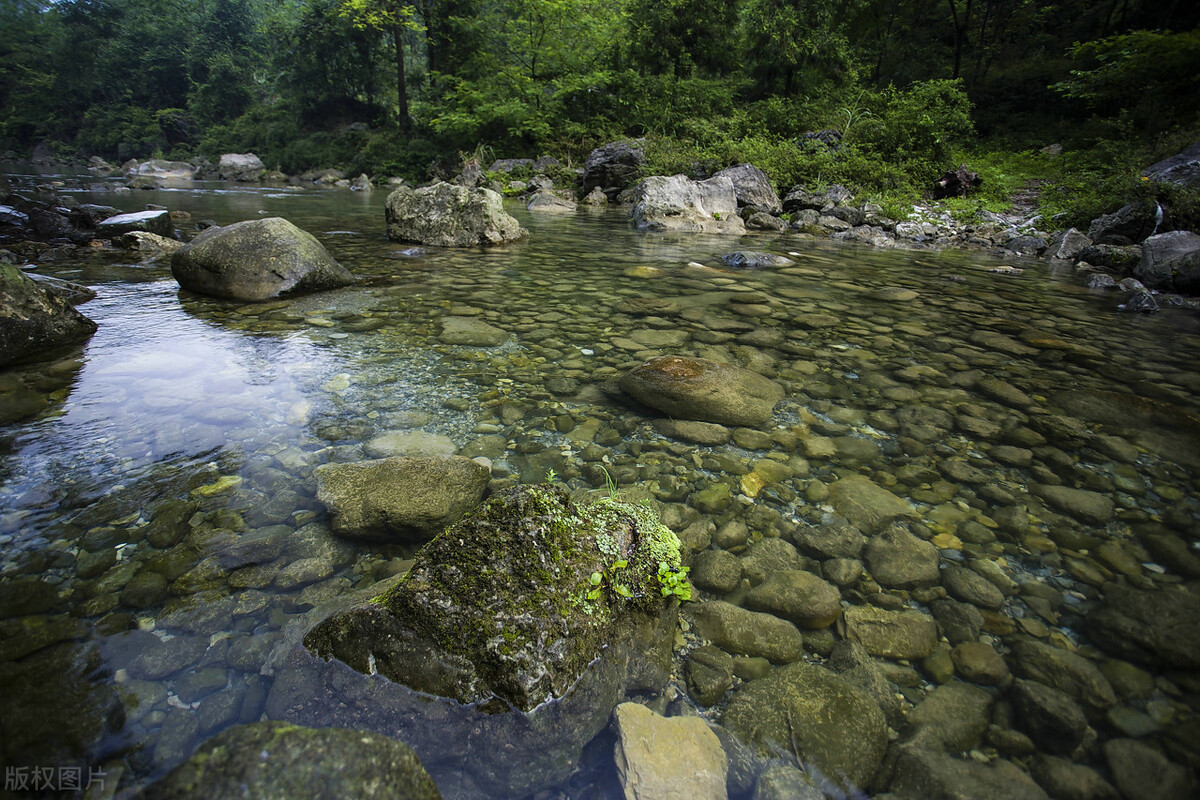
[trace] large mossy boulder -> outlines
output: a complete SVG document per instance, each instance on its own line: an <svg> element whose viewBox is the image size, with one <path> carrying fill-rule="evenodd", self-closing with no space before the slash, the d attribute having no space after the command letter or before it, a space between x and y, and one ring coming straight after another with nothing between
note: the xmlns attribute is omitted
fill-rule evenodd
<svg viewBox="0 0 1200 800"><path fill-rule="evenodd" d="M287 723L265 721L233 727L206 741L188 760L137 796L142 800L206 800L213 798L257 800L289 800L300 797L353 798L392 800L439 800L441 795L411 748L399 741L367 731L340 729L311 729Z"/></svg>
<svg viewBox="0 0 1200 800"><path fill-rule="evenodd" d="M329 508L333 532L349 537L389 542L421 542L429 539L479 504L490 478L490 470L478 462L461 456L419 457L400 456L360 462L325 464L315 469L318 499Z"/></svg>
<svg viewBox="0 0 1200 800"><path fill-rule="evenodd" d="M79 312L59 293L31 279L13 264L0 264L0 366L35 359L41 352L87 339L96 331L97 325Z"/></svg>
<svg viewBox="0 0 1200 800"><path fill-rule="evenodd" d="M388 237L394 241L415 242L425 245L452 247L470 247L508 244L524 237L529 233L504 211L500 195L490 189L472 188L441 182L432 186L419 189L403 186L395 190L386 200L385 211Z"/></svg>
<svg viewBox="0 0 1200 800"><path fill-rule="evenodd" d="M341 287L354 281L353 275L334 260L316 238L284 219L274 217L239 222L226 226L206 229L190 243L172 255L172 273L182 288L204 295L250 302Z"/></svg>
<svg viewBox="0 0 1200 800"><path fill-rule="evenodd" d="M288 655L268 699L267 715L309 725L357 727L394 736L412 745L447 797L521 797L564 781L575 767L585 744L601 731L627 691L660 691L668 674L677 605L662 589L678 579L679 541L648 508L605 498L577 505L560 486L521 486L498 494L420 549L412 569L395 585L366 603L332 614L314 626Z"/></svg>
<svg viewBox="0 0 1200 800"><path fill-rule="evenodd" d="M703 181L694 181L683 175L646 177L636 188L630 217L639 230L743 234L746 227L738 213L738 202L733 183L728 177L716 177Z"/></svg>
<svg viewBox="0 0 1200 800"><path fill-rule="evenodd" d="M644 363L624 375L618 383L622 391L644 404L674 417L733 426L758 427L770 420L775 406L785 395L780 385L753 371L721 362L685 356L664 356Z"/></svg>

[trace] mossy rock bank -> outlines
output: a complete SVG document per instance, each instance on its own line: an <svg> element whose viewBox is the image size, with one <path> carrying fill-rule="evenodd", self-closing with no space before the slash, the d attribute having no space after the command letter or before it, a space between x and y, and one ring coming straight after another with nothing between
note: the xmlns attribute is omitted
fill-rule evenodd
<svg viewBox="0 0 1200 800"><path fill-rule="evenodd" d="M577 505L560 486L522 486L498 494L419 550L413 568L392 588L368 602L325 617L291 650L268 699L268 715L308 725L365 728L398 738L412 745L446 797L520 797L564 781L577 765L583 746L605 728L612 709L631 691L658 692L667 680L677 603L663 595L659 572L679 568L679 542L650 509L605 498Z"/></svg>
<svg viewBox="0 0 1200 800"><path fill-rule="evenodd" d="M0 264L0 366L34 359L42 352L86 339L94 333L97 327L95 323L74 309L71 302L25 275L13 264Z"/></svg>

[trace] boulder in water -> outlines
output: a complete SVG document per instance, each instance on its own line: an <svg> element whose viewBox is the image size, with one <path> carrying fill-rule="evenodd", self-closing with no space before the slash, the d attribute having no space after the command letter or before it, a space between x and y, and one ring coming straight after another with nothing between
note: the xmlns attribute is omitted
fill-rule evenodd
<svg viewBox="0 0 1200 800"><path fill-rule="evenodd" d="M718 172L714 177L728 177L733 184L739 207L752 206L766 213L776 215L782 212L782 204L765 173L752 164L745 163L732 166Z"/></svg>
<svg viewBox="0 0 1200 800"><path fill-rule="evenodd" d="M726 177L716 177L703 181L694 181L683 175L668 176L651 176L642 181L635 190L631 218L638 229L647 230L743 234L745 230L744 222L738 214L737 200L732 181Z"/></svg>
<svg viewBox="0 0 1200 800"><path fill-rule="evenodd" d="M265 165L258 156L252 153L240 154L229 153L221 155L217 169L220 179L245 182L259 180L266 171Z"/></svg>
<svg viewBox="0 0 1200 800"><path fill-rule="evenodd" d="M466 247L507 244L523 238L528 232L504 211L500 195L488 188L473 189L441 182L432 186L419 189L399 187L386 200L387 236L394 241L415 242L426 245L453 247Z"/></svg>
<svg viewBox="0 0 1200 800"><path fill-rule="evenodd" d="M785 395L780 385L751 370L711 360L680 356L664 356L647 362L633 369L620 379L620 388L627 394L646 405L678 418L736 426L755 427L765 424L771 417L774 407Z"/></svg>
<svg viewBox="0 0 1200 800"><path fill-rule="evenodd" d="M609 143L593 150L585 162L582 188L585 193L589 193L593 188L600 188L610 200L615 199L620 192L630 186L636 178L645 160L644 152L640 141L623 140Z"/></svg>
<svg viewBox="0 0 1200 800"><path fill-rule="evenodd" d="M252 302L285 295L292 295L335 288L353 283L354 276L334 260L316 238L284 219L275 217L239 222L228 226L208 228L172 256L172 273L183 289L216 297Z"/></svg>
<svg viewBox="0 0 1200 800"><path fill-rule="evenodd" d="M0 366L34 359L43 351L86 339L94 333L97 327L95 323L74 309L72 301L65 298L57 291L46 287L24 274L14 265L0 263Z"/></svg>
<svg viewBox="0 0 1200 800"><path fill-rule="evenodd" d="M668 676L677 609L673 591L683 592L678 539L649 508L603 498L585 504L572 501L563 487L524 485L500 493L424 546L406 576L365 603L322 619L288 654L267 701L267 715L308 725L362 728L388 734L411 744L447 796L523 797L565 780L577 764L585 744L606 727L612 712L628 691L660 692Z"/></svg>

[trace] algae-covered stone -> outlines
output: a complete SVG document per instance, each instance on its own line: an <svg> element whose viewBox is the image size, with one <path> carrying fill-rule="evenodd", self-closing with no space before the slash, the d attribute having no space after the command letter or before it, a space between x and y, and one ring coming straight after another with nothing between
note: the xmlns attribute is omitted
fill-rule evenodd
<svg viewBox="0 0 1200 800"><path fill-rule="evenodd" d="M268 697L267 715L310 725L366 728L409 742L447 796L523 797L564 781L576 767L584 746L604 728L615 705L629 692L657 693L668 677L677 605L661 591L680 564L679 541L648 508L605 498L585 504L572 502L564 488L554 485L522 486L501 492L423 547L403 579L379 595L320 620L286 656Z"/></svg>
<svg viewBox="0 0 1200 800"><path fill-rule="evenodd" d="M707 601L688 608L692 622L698 633L727 652L740 655L763 657L775 663L788 663L798 660L803 652L803 637L792 623L769 614L750 611L724 601Z"/></svg>
<svg viewBox="0 0 1200 800"><path fill-rule="evenodd" d="M840 594L837 588L817 576L803 570L781 570L770 575L746 596L746 605L753 610L768 612L788 620L803 629L820 629L829 626L841 616Z"/></svg>
<svg viewBox="0 0 1200 800"><path fill-rule="evenodd" d="M15 265L0 262L0 366L35 358L39 352L86 339L96 331L96 324L76 310L69 301L46 289L20 271Z"/></svg>
<svg viewBox="0 0 1200 800"><path fill-rule="evenodd" d="M1112 585L1107 587L1104 602L1086 618L1086 626L1091 635L1102 648L1129 659L1184 669L1200 668L1200 594L1193 590L1174 588L1158 590L1139 590L1124 586Z"/></svg>
<svg viewBox="0 0 1200 800"><path fill-rule="evenodd" d="M896 518L914 518L917 514L910 504L862 475L851 475L834 482L829 486L830 500L837 512L865 532L872 533L881 530Z"/></svg>
<svg viewBox="0 0 1200 800"><path fill-rule="evenodd" d="M330 510L333 530L341 535L383 541L422 541L429 538L479 504L490 478L490 470L476 461L458 456L420 457L396 457L361 462L321 465L315 471L318 498Z"/></svg>
<svg viewBox="0 0 1200 800"><path fill-rule="evenodd" d="M207 228L187 245L174 253L171 262L174 277L184 289L215 297L245 301L259 301L275 297L332 289L353 283L354 276L334 260L316 238L281 217L241 221L228 226Z"/></svg>
<svg viewBox="0 0 1200 800"><path fill-rule="evenodd" d="M1103 710L1116 704L1116 698L1111 685L1094 663L1079 655L1042 642L1026 639L1017 639L1011 645L1013 672L1019 676L1035 680L1063 692L1092 709Z"/></svg>
<svg viewBox="0 0 1200 800"><path fill-rule="evenodd" d="M735 691L721 720L723 725L768 755L777 750L795 754L827 779L847 787L864 787L876 773L887 747L887 725L882 711L868 694L831 671L819 666L800 663L782 668L765 678L751 682Z"/></svg>
<svg viewBox="0 0 1200 800"><path fill-rule="evenodd" d="M920 659L930 654L937 645L937 626L932 617L916 610L891 611L867 606L855 606L845 610L843 617L846 638L861 644L871 655L893 658Z"/></svg>
<svg viewBox="0 0 1200 800"><path fill-rule="evenodd" d="M472 317L448 316L441 319L442 330L438 338L444 343L456 345L479 346L498 346L509 340L510 334L502 329Z"/></svg>
<svg viewBox="0 0 1200 800"><path fill-rule="evenodd" d="M339 729L317 730L280 722L263 721L231 728L204 743L191 758L138 796L144 800L205 800L216 797L261 800L288 800L299 797L385 798L389 800L435 800L442 797L412 749L400 741L366 731Z"/></svg>
<svg viewBox="0 0 1200 800"><path fill-rule="evenodd" d="M937 548L931 543L918 538L901 526L895 525L880 535L872 538L867 544L863 556L872 576L884 587L909 588L932 585L938 582L939 577Z"/></svg>
<svg viewBox="0 0 1200 800"><path fill-rule="evenodd" d="M401 186L387 198L385 210L388 236L391 240L449 247L467 247L505 244L516 241L527 235L527 231L519 226L516 220L504 211L500 195L488 189L473 189L441 182L432 186L419 189Z"/></svg>
<svg viewBox="0 0 1200 800"><path fill-rule="evenodd" d="M651 360L625 374L620 381L621 390L637 400L672 416L727 425L754 427L762 425L770 419L775 405L783 398L784 392L781 386L757 373L737 366L699 358L676 356L666 356Z"/></svg>

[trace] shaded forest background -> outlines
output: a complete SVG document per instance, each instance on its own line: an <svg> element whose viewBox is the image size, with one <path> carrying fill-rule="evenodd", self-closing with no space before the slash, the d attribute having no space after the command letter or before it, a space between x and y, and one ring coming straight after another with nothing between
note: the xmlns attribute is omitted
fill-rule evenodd
<svg viewBox="0 0 1200 800"><path fill-rule="evenodd" d="M756 163L780 187L841 182L884 199L917 197L942 170L964 161L985 176L985 190L976 203L1002 203L1033 177L1047 184L1046 210L1086 214L1109 203L1108 194L1135 190L1137 169L1200 138L1200 4L1185 0L587 0L57 0L0 0L0 147L27 156L37 144L57 155L187 159L249 150L288 174L322 166L419 180L464 158L550 156L578 165L592 147L622 137L645 137L649 172L703 174L742 160ZM1060 143L1062 155L1040 150Z"/></svg>

